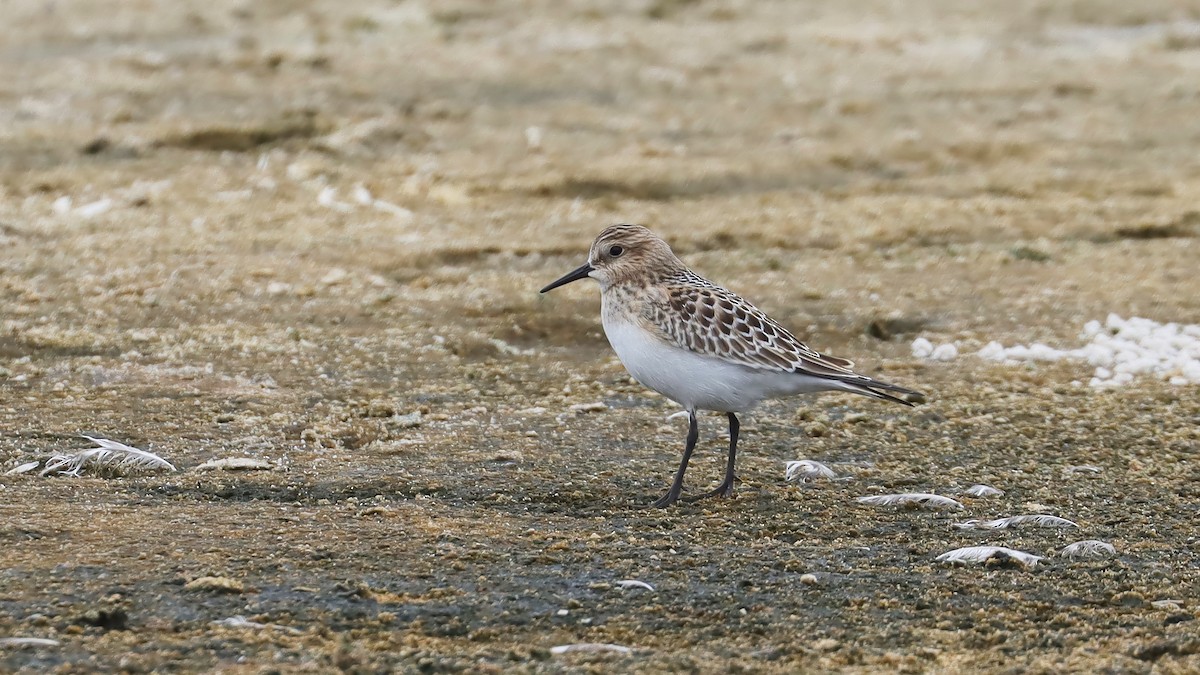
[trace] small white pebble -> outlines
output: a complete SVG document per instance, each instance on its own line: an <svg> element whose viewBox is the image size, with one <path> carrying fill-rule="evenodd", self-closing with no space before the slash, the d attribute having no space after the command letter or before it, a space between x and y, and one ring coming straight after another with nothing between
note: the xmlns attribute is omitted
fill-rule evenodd
<svg viewBox="0 0 1200 675"><path fill-rule="evenodd" d="M930 356L933 360L942 361L950 361L956 358L958 353L954 344L943 344L935 347Z"/></svg>
<svg viewBox="0 0 1200 675"><path fill-rule="evenodd" d="M800 576L799 580L801 584L812 586L818 584L818 579L815 574L807 573Z"/></svg>
<svg viewBox="0 0 1200 675"><path fill-rule="evenodd" d="M337 200L337 189L331 186L326 186L319 192L317 200L319 205L326 207L339 212L348 212L353 211L353 205Z"/></svg>
<svg viewBox="0 0 1200 675"><path fill-rule="evenodd" d="M353 190L353 196L356 202L365 205L372 205L374 201L372 194L367 188L361 184L356 184Z"/></svg>
<svg viewBox="0 0 1200 675"><path fill-rule="evenodd" d="M916 338L912 343L911 348L912 356L919 358L927 358L932 355L934 348L933 344L928 339L922 338Z"/></svg>
<svg viewBox="0 0 1200 675"><path fill-rule="evenodd" d="M334 268L320 279L320 284L325 285L336 285L346 280L348 276L346 270L339 268Z"/></svg>
<svg viewBox="0 0 1200 675"><path fill-rule="evenodd" d="M541 128L537 126L530 126L525 129L525 138L528 149L533 150L538 150L542 147L543 133Z"/></svg>
<svg viewBox="0 0 1200 675"><path fill-rule="evenodd" d="M917 358L927 359L939 361L950 361L956 358L958 354L957 348L954 344L950 343L935 345L926 338L918 338L913 341L911 348L912 355Z"/></svg>

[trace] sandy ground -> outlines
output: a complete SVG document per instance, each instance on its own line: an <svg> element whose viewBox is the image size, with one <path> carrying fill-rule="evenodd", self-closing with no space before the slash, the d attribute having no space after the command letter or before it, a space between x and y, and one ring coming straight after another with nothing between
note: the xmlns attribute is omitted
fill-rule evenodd
<svg viewBox="0 0 1200 675"><path fill-rule="evenodd" d="M57 647L0 646L0 671L536 671L1195 672L1200 669L1200 398L1196 390L1147 379L1115 391L1090 390L1086 363L1009 367L969 355L988 341L1074 345L1083 322L1116 314L1200 323L1200 4L1184 2L765 2L662 0L631 2L232 1L83 3L8 0L0 33L0 469L87 446L83 432L152 448L180 472L116 478L0 476L0 637L54 638ZM928 404L911 410L846 396L772 402L745 418L737 498L656 511L642 508L666 490L685 432L672 404L632 383L602 338L596 289L580 283L543 298L536 289L580 263L593 235L620 220L656 228L695 269L749 297L819 349L856 359L862 371L928 392ZM938 553L984 542L1051 556L1040 566L945 567ZM706 415L688 489L707 489L722 473L724 420ZM962 498L961 511L861 507L855 496L926 490ZM1071 518L1079 528L963 531L951 523L1036 511ZM805 457L827 462L847 480L786 483L783 463ZM964 355L949 364L915 360L908 346L916 336L958 344ZM1051 554L1078 538L1111 541L1116 558L1074 561ZM270 460L270 472L195 471L202 462L231 456ZM615 642L632 653L552 654L554 645ZM1000 498L961 497L976 482L1006 490Z"/></svg>

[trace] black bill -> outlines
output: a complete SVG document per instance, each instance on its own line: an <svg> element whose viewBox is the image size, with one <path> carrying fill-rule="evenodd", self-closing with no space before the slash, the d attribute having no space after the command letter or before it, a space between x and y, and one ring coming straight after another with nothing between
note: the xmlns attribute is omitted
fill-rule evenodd
<svg viewBox="0 0 1200 675"><path fill-rule="evenodd" d="M544 293L564 285L587 277L594 268L588 263L585 264L560 278L541 289L540 293Z"/></svg>

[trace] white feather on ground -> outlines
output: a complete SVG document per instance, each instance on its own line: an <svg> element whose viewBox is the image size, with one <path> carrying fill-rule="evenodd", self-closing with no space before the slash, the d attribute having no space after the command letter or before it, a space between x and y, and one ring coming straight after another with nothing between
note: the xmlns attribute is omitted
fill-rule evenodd
<svg viewBox="0 0 1200 675"><path fill-rule="evenodd" d="M829 479L835 478L836 474L833 470L823 463L812 460L799 460L797 461L787 461L785 471L785 480L790 481L798 479L802 482L806 482L820 478Z"/></svg>
<svg viewBox="0 0 1200 675"><path fill-rule="evenodd" d="M976 484L967 489L965 493L971 496L976 497L1001 496L1005 494L1004 491L987 485L980 484Z"/></svg>
<svg viewBox="0 0 1200 675"><path fill-rule="evenodd" d="M1038 556L1006 547L994 546L976 546L956 549L937 556L936 561L957 564L979 564L994 560L999 561L1011 560L1030 568L1034 567L1044 558Z"/></svg>
<svg viewBox="0 0 1200 675"><path fill-rule="evenodd" d="M192 471L224 470L230 471L271 470L276 467L271 461L247 457L231 457L229 458L211 459L193 468Z"/></svg>
<svg viewBox="0 0 1200 675"><path fill-rule="evenodd" d="M22 464L7 471L6 471L4 475L18 475L31 472L39 467L41 462L35 461Z"/></svg>
<svg viewBox="0 0 1200 675"><path fill-rule="evenodd" d="M1027 524L1043 527L1062 528L1078 526L1075 522L1056 516L1041 514L1029 514L984 521L974 519L953 525L960 529L1006 529Z"/></svg>
<svg viewBox="0 0 1200 675"><path fill-rule="evenodd" d="M615 583L622 588L641 588L653 592L655 591L654 587L650 584L639 580L628 579L626 580L620 580Z"/></svg>
<svg viewBox="0 0 1200 675"><path fill-rule="evenodd" d="M632 654L632 649L621 645L602 643L578 643L576 644L568 644L551 647L550 653L555 655L576 652L586 652L590 653L605 652L610 652L624 654Z"/></svg>
<svg viewBox="0 0 1200 675"><path fill-rule="evenodd" d="M1178 611L1187 605L1186 601L1175 599L1164 599L1164 600L1151 601L1150 605L1156 609L1174 611Z"/></svg>
<svg viewBox="0 0 1200 675"><path fill-rule="evenodd" d="M857 503L878 506L909 505L936 508L947 508L960 509L964 506L959 502L951 498L929 493L904 493L900 494L893 494L857 497Z"/></svg>
<svg viewBox="0 0 1200 675"><path fill-rule="evenodd" d="M101 447L79 451L70 455L55 455L47 461L40 475L45 476L54 473L71 476L79 476L84 469L93 469L99 473L116 476L145 471L168 470L173 472L177 470L172 464L156 454L145 451L108 439L83 436Z"/></svg>
<svg viewBox="0 0 1200 675"><path fill-rule="evenodd" d="M213 624L229 628L236 629L242 628L256 630L278 630L293 634L303 634L301 630L293 627L276 624L270 624L252 621L241 615L236 615L225 619L212 621Z"/></svg>
<svg viewBox="0 0 1200 675"><path fill-rule="evenodd" d="M1116 555L1116 549L1112 544L1099 540L1082 540L1068 545L1060 551L1060 555L1070 558L1104 558Z"/></svg>
<svg viewBox="0 0 1200 675"><path fill-rule="evenodd" d="M51 639L28 637L9 637L5 638L0 638L0 647L54 646L61 645L59 641Z"/></svg>

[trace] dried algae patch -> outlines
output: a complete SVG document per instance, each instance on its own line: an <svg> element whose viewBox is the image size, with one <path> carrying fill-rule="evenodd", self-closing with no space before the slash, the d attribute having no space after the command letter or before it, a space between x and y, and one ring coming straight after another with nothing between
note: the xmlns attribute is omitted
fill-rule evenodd
<svg viewBox="0 0 1200 675"><path fill-rule="evenodd" d="M266 145L294 139L307 139L326 133L330 128L330 123L314 111L301 111L287 114L280 118L259 124L231 127L211 127L170 135L159 141L158 145L165 147L175 147L192 150L248 152Z"/></svg>

